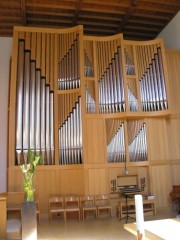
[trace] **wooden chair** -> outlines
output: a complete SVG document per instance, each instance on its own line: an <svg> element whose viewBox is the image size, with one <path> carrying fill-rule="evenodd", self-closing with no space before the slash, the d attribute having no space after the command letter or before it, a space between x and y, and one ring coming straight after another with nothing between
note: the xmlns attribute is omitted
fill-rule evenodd
<svg viewBox="0 0 180 240"><path fill-rule="evenodd" d="M18 219L17 218L21 219L21 205L24 200L24 192L7 192L7 218L10 219L14 218Z"/></svg>
<svg viewBox="0 0 180 240"><path fill-rule="evenodd" d="M109 195L105 194L101 194L103 195L96 195L95 198L95 203L97 207L97 216L99 219L100 212L106 210L109 212L109 216L111 217L112 213L112 206L110 204Z"/></svg>
<svg viewBox="0 0 180 240"><path fill-rule="evenodd" d="M5 192L4 194L0 194L0 239L22 239L22 228L21 219L7 219L7 195Z"/></svg>
<svg viewBox="0 0 180 240"><path fill-rule="evenodd" d="M65 207L66 219L67 217L67 213L72 212L70 213L74 212L77 212L79 217L79 221L80 219L80 205L79 196L65 196Z"/></svg>
<svg viewBox="0 0 180 240"><path fill-rule="evenodd" d="M49 219L51 223L52 221L52 215L56 213L57 214L58 214L62 213L63 215L64 220L66 221L66 217L64 205L64 199L63 197L59 197L55 196L57 197L50 197L48 202L49 204Z"/></svg>
<svg viewBox="0 0 180 240"><path fill-rule="evenodd" d="M94 196L90 195L85 195L87 196L82 196L80 197L80 201L82 216L83 221L84 221L85 213L86 212L93 212L95 216L96 219L97 217L97 207L94 203Z"/></svg>

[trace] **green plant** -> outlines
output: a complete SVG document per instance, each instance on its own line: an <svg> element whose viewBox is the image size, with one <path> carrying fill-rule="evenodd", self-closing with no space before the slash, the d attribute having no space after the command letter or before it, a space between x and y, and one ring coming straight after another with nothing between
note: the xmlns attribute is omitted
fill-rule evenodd
<svg viewBox="0 0 180 240"><path fill-rule="evenodd" d="M34 199L34 194L33 177L34 173L37 166L38 165L42 164L42 156L38 154L34 151L30 150L28 150L27 159L27 163L20 165L20 167L23 173L24 181L23 186L24 184L25 200L28 201L33 201Z"/></svg>

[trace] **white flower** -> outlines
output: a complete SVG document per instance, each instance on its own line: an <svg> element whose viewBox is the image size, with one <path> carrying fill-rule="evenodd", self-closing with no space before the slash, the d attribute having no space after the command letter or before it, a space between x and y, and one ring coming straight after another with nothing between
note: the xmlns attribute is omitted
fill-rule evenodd
<svg viewBox="0 0 180 240"><path fill-rule="evenodd" d="M23 173L27 173L30 169L31 165L30 163L28 164L26 164L20 165L20 169L21 168Z"/></svg>

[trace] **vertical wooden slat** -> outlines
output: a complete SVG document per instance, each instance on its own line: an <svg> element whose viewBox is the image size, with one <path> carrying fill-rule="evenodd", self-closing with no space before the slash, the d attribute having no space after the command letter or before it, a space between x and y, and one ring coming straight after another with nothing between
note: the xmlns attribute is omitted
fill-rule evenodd
<svg viewBox="0 0 180 240"><path fill-rule="evenodd" d="M46 54L45 52L46 56L45 62L45 66L46 74L45 72L46 76L46 83L49 84L50 84L50 35L48 32L46 35L46 48L45 46Z"/></svg>
<svg viewBox="0 0 180 240"><path fill-rule="evenodd" d="M36 54L36 67L40 69L41 67L41 48L42 42L41 37L41 33L38 32L37 35L37 40L36 45L37 43Z"/></svg>
<svg viewBox="0 0 180 240"><path fill-rule="evenodd" d="M8 152L9 161L8 159L9 166L14 166L15 162L15 134L16 130L15 126L16 108L16 91L17 77L18 51L18 31L14 30L13 37L13 50L12 55L11 74L10 94L11 100L10 99L9 120L9 139L8 137L9 143L9 154Z"/></svg>
<svg viewBox="0 0 180 240"><path fill-rule="evenodd" d="M31 50L31 33L30 32L26 32L25 37L25 49L27 50Z"/></svg>
<svg viewBox="0 0 180 240"><path fill-rule="evenodd" d="M42 33L42 42L41 57L41 75L44 77L46 73L45 65L46 59L46 34L44 33Z"/></svg>
<svg viewBox="0 0 180 240"><path fill-rule="evenodd" d="M51 34L50 50L50 63L49 61L50 67L50 89L54 89L54 68L57 67L53 65L55 64L54 62L54 44L55 34Z"/></svg>
<svg viewBox="0 0 180 240"><path fill-rule="evenodd" d="M32 33L31 46L31 59L34 60L36 59L36 51L37 43L36 45L37 40L37 36L35 32Z"/></svg>

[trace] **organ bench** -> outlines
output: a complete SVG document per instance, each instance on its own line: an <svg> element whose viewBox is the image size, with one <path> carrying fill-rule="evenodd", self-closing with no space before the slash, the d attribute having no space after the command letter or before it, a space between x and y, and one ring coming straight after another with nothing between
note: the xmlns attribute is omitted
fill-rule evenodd
<svg viewBox="0 0 180 240"><path fill-rule="evenodd" d="M150 212L152 211L155 216L156 214L156 204L155 199L151 200L145 199L143 199L143 209L144 213L146 212ZM118 215L119 219L121 219L123 214L126 214L127 210L126 209L126 200L120 200L118 206ZM128 210L128 214L134 214L135 212L135 201L133 200L128 200L127 202Z"/></svg>

